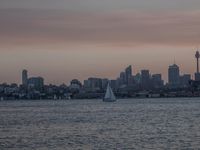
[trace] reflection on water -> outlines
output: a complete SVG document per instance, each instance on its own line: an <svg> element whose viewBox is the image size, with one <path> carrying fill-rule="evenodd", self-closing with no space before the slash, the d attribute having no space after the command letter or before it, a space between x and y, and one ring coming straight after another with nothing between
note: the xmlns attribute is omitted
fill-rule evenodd
<svg viewBox="0 0 200 150"><path fill-rule="evenodd" d="M200 98L191 99L187 98L182 99L139 99L119 100L114 103L106 103L99 100L50 101L0 101L0 150L9 149L18 150L39 149L43 150L56 149L135 149L191 149L196 149L200 148Z"/></svg>

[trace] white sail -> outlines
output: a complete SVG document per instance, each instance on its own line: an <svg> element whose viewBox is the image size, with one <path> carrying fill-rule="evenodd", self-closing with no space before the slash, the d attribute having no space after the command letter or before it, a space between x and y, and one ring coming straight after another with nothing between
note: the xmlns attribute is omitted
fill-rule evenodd
<svg viewBox="0 0 200 150"><path fill-rule="evenodd" d="M108 84L106 92L104 99L104 101L116 101L116 98L109 84Z"/></svg>

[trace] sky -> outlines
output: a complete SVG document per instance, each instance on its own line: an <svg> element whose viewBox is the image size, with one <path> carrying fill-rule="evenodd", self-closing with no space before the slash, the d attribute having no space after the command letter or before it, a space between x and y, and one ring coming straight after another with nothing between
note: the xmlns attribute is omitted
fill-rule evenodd
<svg viewBox="0 0 200 150"><path fill-rule="evenodd" d="M195 63L194 54L200 44L200 12L199 8L200 4L200 0L100 0L4 0L0 0L0 82L5 82L10 83L14 82L21 83L21 73L22 69L27 69L30 76L41 76L45 78L45 83L61 84L65 83L69 84L70 80L76 78L82 81L90 77L100 77L112 79L117 78L122 70L129 65L132 65L134 75L142 69L149 69L151 73L162 73L165 80L167 81L167 70L169 65L175 63L179 65L182 74L187 73L194 74L195 70Z"/></svg>

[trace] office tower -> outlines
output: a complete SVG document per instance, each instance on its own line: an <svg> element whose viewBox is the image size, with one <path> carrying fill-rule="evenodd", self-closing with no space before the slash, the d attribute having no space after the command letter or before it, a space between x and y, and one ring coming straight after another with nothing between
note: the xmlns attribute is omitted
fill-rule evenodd
<svg viewBox="0 0 200 150"><path fill-rule="evenodd" d="M142 74L138 73L134 76L134 80L136 84L140 84L141 82L141 75Z"/></svg>
<svg viewBox="0 0 200 150"><path fill-rule="evenodd" d="M180 77L179 68L176 64L172 64L174 65L169 66L168 71L168 82L171 87L178 87L180 83Z"/></svg>
<svg viewBox="0 0 200 150"><path fill-rule="evenodd" d="M141 85L143 89L149 89L150 87L150 75L149 70L141 70Z"/></svg>
<svg viewBox="0 0 200 150"><path fill-rule="evenodd" d="M129 76L128 79L128 84L126 85L130 86L134 85L135 82L134 77L135 76Z"/></svg>
<svg viewBox="0 0 200 150"><path fill-rule="evenodd" d="M126 76L125 72L121 72L120 75L120 84L123 85L126 83Z"/></svg>
<svg viewBox="0 0 200 150"><path fill-rule="evenodd" d="M110 80L110 85L113 90L117 89L117 81L115 80Z"/></svg>
<svg viewBox="0 0 200 150"><path fill-rule="evenodd" d="M28 82L28 74L27 70L23 70L22 73L22 84L23 86L27 86Z"/></svg>
<svg viewBox="0 0 200 150"><path fill-rule="evenodd" d="M122 85L121 80L122 79L118 78L116 80L116 85L117 89L121 87Z"/></svg>
<svg viewBox="0 0 200 150"><path fill-rule="evenodd" d="M98 78L94 78L90 77L92 78L88 78L87 84L88 83L90 89L93 90L98 90L102 89L102 79Z"/></svg>
<svg viewBox="0 0 200 150"><path fill-rule="evenodd" d="M127 86L129 83L129 81L132 77L132 66L131 65L129 66L125 69L125 82Z"/></svg>
<svg viewBox="0 0 200 150"><path fill-rule="evenodd" d="M189 86L189 82L191 79L191 75L189 74L185 74L181 76L180 77L180 83L182 87L188 87Z"/></svg>
<svg viewBox="0 0 200 150"><path fill-rule="evenodd" d="M151 79L152 81L153 87L156 88L160 88L164 85L164 81L162 79L162 75L160 74L153 74Z"/></svg>
<svg viewBox="0 0 200 150"><path fill-rule="evenodd" d="M90 85L89 80L84 80L83 86L85 90L86 89L90 88Z"/></svg>

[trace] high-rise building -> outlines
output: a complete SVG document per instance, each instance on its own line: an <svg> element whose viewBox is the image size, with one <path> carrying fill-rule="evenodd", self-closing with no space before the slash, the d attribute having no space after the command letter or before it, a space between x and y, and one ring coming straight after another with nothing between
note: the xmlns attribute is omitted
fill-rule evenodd
<svg viewBox="0 0 200 150"><path fill-rule="evenodd" d="M178 87L180 83L180 73L179 68L176 64L172 64L174 65L169 66L168 71L168 82L170 86L174 87Z"/></svg>
<svg viewBox="0 0 200 150"><path fill-rule="evenodd" d="M110 85L113 90L117 89L117 81L115 80L110 80Z"/></svg>
<svg viewBox="0 0 200 150"><path fill-rule="evenodd" d="M200 73L197 73L196 71L195 76L195 81L200 81Z"/></svg>
<svg viewBox="0 0 200 150"><path fill-rule="evenodd" d="M153 74L151 78L152 82L154 88L160 88L164 85L164 81L162 79L162 75L160 74Z"/></svg>
<svg viewBox="0 0 200 150"><path fill-rule="evenodd" d="M126 76L125 72L121 72L120 75L120 85L122 85L126 84Z"/></svg>
<svg viewBox="0 0 200 150"><path fill-rule="evenodd" d="M89 80L84 80L83 86L85 90L86 89L90 88L90 84Z"/></svg>
<svg viewBox="0 0 200 150"><path fill-rule="evenodd" d="M138 73L134 76L134 80L136 84L142 83L141 82L141 75L142 74Z"/></svg>
<svg viewBox="0 0 200 150"><path fill-rule="evenodd" d="M180 77L180 83L182 87L188 87L189 86L189 82L191 79L191 75L189 74L185 74L181 76Z"/></svg>
<svg viewBox="0 0 200 150"><path fill-rule="evenodd" d="M128 79L128 84L126 85L130 86L134 85L135 81L134 76L129 76Z"/></svg>
<svg viewBox="0 0 200 150"><path fill-rule="evenodd" d="M102 89L102 79L98 78L96 78L90 77L92 78L88 78L88 80L85 80L84 83L84 88L85 88L95 91L95 90L99 90Z"/></svg>
<svg viewBox="0 0 200 150"><path fill-rule="evenodd" d="M27 70L23 70L22 73L22 84L23 86L27 86L28 84L28 71Z"/></svg>
<svg viewBox="0 0 200 150"><path fill-rule="evenodd" d="M150 75L149 70L141 70L141 84L143 89L149 89L150 87Z"/></svg>
<svg viewBox="0 0 200 150"><path fill-rule="evenodd" d="M129 85L129 83L128 83L132 77L132 66L131 65L129 66L125 69L125 81L126 85Z"/></svg>

